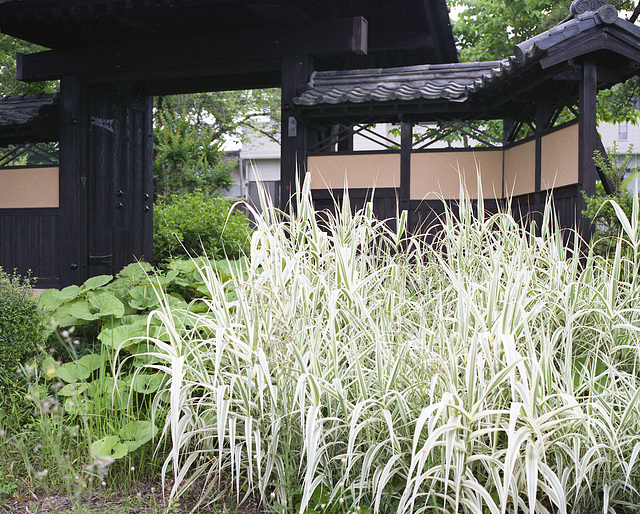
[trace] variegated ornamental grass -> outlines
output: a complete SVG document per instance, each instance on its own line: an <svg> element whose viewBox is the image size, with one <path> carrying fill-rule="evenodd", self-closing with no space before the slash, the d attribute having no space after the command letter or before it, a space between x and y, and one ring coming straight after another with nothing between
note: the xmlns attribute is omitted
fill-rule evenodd
<svg viewBox="0 0 640 514"><path fill-rule="evenodd" d="M238 262L232 279L223 283L212 269L202 269L213 298L206 313L170 310L168 301L151 315L162 320L171 342L156 341L151 347L158 361L150 366L168 373L168 385L155 399L169 408L164 434L173 447L164 469L175 478L172 496L204 482L203 502L222 487L232 488L240 499L253 495L275 511L300 512L417 512L606 512L640 503L640 369L639 209L624 225L627 241L621 237L615 258L608 262L592 255L580 258L567 250L548 213L539 236L523 231L508 214L473 213L469 199L461 199L459 221L448 212L436 248L403 233L405 216L396 219L397 232L375 219L370 208L351 214L346 200L337 219L325 216L326 230L321 229L306 184L297 199L296 215L286 216L269 208L254 234L249 258Z"/></svg>

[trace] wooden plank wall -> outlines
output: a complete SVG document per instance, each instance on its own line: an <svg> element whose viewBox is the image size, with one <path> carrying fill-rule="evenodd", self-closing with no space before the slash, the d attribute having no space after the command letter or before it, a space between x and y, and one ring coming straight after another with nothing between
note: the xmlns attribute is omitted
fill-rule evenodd
<svg viewBox="0 0 640 514"><path fill-rule="evenodd" d="M0 266L9 273L15 269L20 275L26 275L30 272L32 277L37 277L36 286L40 288L58 287L60 282L59 277L60 266L58 247L66 242L60 240L58 208L49 209L0 209L0 262Z"/></svg>

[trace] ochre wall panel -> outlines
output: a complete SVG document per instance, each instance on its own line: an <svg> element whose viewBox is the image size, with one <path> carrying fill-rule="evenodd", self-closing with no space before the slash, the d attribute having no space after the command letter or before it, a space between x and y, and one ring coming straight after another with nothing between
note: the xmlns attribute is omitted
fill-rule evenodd
<svg viewBox="0 0 640 514"><path fill-rule="evenodd" d="M0 170L0 208L59 208L59 193L58 170L57 166L47 168L17 168Z"/></svg>
<svg viewBox="0 0 640 514"><path fill-rule="evenodd" d="M535 140L514 146L504 152L500 149L481 151L414 152L411 156L410 200L434 200L440 195L445 199L458 199L462 179L471 198L477 198L478 185L477 178L480 173L483 196L488 199L518 196L535 192ZM381 154L330 155L308 157L308 166L312 189L343 189L347 183L349 188L400 187L400 154ZM578 124L555 131L542 137L542 169L541 186L543 190L575 184L578 180ZM503 158L504 162L504 185L503 180Z"/></svg>
<svg viewBox="0 0 640 514"><path fill-rule="evenodd" d="M535 191L535 141L534 140L517 145L505 151L505 186L504 190L506 197L512 197L533 192Z"/></svg>
<svg viewBox="0 0 640 514"><path fill-rule="evenodd" d="M542 137L542 165L541 186L543 190L574 184L578 183L578 150L579 140L578 138L579 128L577 123L568 127L549 134Z"/></svg>
<svg viewBox="0 0 640 514"><path fill-rule="evenodd" d="M477 198L478 185L477 180L479 174L481 175L482 189L484 198L500 198L502 194L502 150L493 150L489 151L464 151L421 153L414 153L411 157L411 200L437 199L440 193L444 199L458 199L460 190L460 178L464 180L470 198Z"/></svg>
<svg viewBox="0 0 640 514"><path fill-rule="evenodd" d="M308 157L307 168L311 176L311 189L344 189L347 184L349 188L384 188L400 186L400 154L396 153L381 154L332 155Z"/></svg>

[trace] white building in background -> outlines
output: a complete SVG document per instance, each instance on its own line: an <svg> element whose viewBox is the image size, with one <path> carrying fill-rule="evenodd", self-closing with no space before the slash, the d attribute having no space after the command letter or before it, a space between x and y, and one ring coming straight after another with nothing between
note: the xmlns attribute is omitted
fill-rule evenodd
<svg viewBox="0 0 640 514"><path fill-rule="evenodd" d="M634 125L630 123L624 122L619 124L603 123L599 123L598 130L605 148L609 153L615 143L617 146L618 155L617 158L620 165L623 161L627 152L632 147L632 156L628 166L629 172L636 171L640 166L640 125ZM640 178L633 184L629 184L632 189L636 187L640 188Z"/></svg>

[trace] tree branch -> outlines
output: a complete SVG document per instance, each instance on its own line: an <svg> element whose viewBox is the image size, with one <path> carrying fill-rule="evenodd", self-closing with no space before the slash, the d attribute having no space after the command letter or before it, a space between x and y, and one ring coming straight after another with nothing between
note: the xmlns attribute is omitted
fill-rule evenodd
<svg viewBox="0 0 640 514"><path fill-rule="evenodd" d="M635 8L632 15L631 16L628 21L632 22L630 23L635 23L636 19L637 20L640 15L640 3L639 1Z"/></svg>

